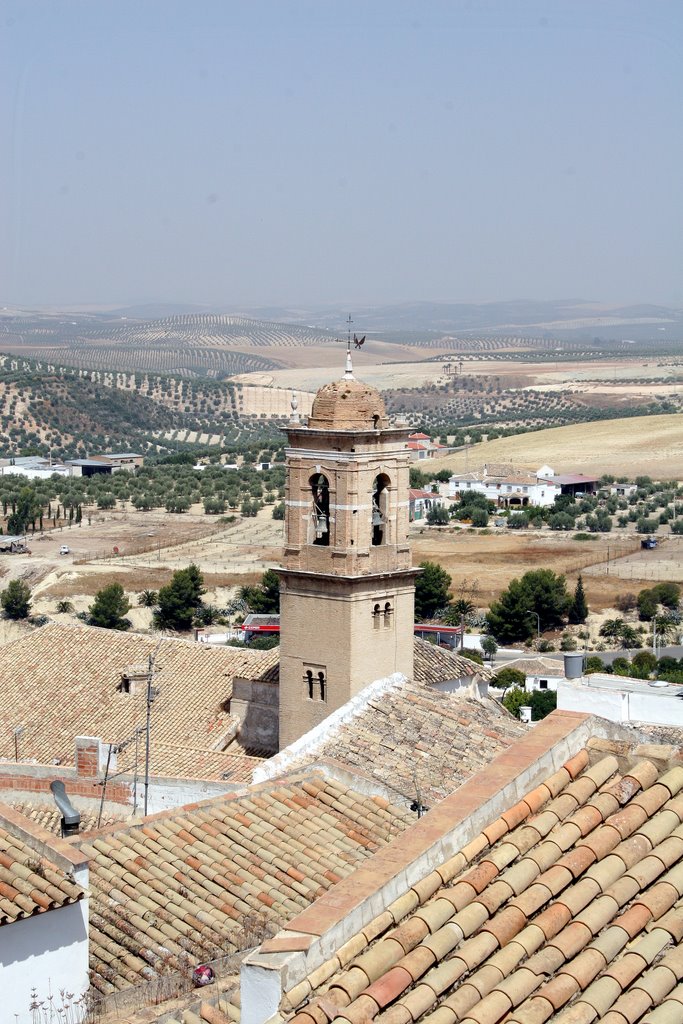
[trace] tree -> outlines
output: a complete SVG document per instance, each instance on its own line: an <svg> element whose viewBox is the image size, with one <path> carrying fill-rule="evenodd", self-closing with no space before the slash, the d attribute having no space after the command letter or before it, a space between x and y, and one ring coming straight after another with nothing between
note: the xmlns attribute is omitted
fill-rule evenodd
<svg viewBox="0 0 683 1024"><path fill-rule="evenodd" d="M671 582L659 582L652 589L659 603L672 610L677 609L680 601L681 591L679 584Z"/></svg>
<svg viewBox="0 0 683 1024"><path fill-rule="evenodd" d="M548 519L548 524L551 530L557 531L561 530L566 531L573 529L575 524L574 518L566 512L557 512L557 513L550 515Z"/></svg>
<svg viewBox="0 0 683 1024"><path fill-rule="evenodd" d="M131 606L120 583L114 583L97 592L93 603L88 610L89 623L93 625L115 630L124 631L130 629L131 623L126 617Z"/></svg>
<svg viewBox="0 0 683 1024"><path fill-rule="evenodd" d="M480 507L476 507L472 509L471 519L472 527L487 527L489 519L488 511Z"/></svg>
<svg viewBox="0 0 683 1024"><path fill-rule="evenodd" d="M498 645L494 637L485 634L481 641L481 647L484 654L492 663L498 649Z"/></svg>
<svg viewBox="0 0 683 1024"><path fill-rule="evenodd" d="M622 629L619 637L620 645L623 649L629 649L638 647L640 643L640 637L637 631L631 626L626 624Z"/></svg>
<svg viewBox="0 0 683 1024"><path fill-rule="evenodd" d="M526 676L521 670L507 666L498 671L491 681L491 685L500 689L507 689L511 687L519 687L524 688L526 681Z"/></svg>
<svg viewBox="0 0 683 1024"><path fill-rule="evenodd" d="M520 707L530 704L529 696L524 689L517 687L512 687L504 696L502 702L506 709L516 718L520 719Z"/></svg>
<svg viewBox="0 0 683 1024"><path fill-rule="evenodd" d="M605 672L607 671L606 667L600 658L594 654L586 658L584 668L584 674L587 675L598 672Z"/></svg>
<svg viewBox="0 0 683 1024"><path fill-rule="evenodd" d="M641 621L648 621L655 617L658 607L659 602L654 588L652 589L644 589L639 592L637 599L638 616Z"/></svg>
<svg viewBox="0 0 683 1024"><path fill-rule="evenodd" d="M632 673L636 678L649 679L656 669L658 664L658 660L654 654L648 651L639 651L632 659Z"/></svg>
<svg viewBox="0 0 683 1024"><path fill-rule="evenodd" d="M529 516L525 513L512 513L509 517L507 523L508 528L513 529L523 529L528 527L529 523Z"/></svg>
<svg viewBox="0 0 683 1024"><path fill-rule="evenodd" d="M0 594L0 602L7 618L17 620L25 619L29 616L31 601L31 592L29 587L23 580L11 580L8 585Z"/></svg>
<svg viewBox="0 0 683 1024"><path fill-rule="evenodd" d="M195 615L202 602L201 597L204 592L202 574L196 565L192 564L186 568L174 572L170 583L160 589L158 595L158 608L155 613L154 621L158 628L166 628L181 631L190 629Z"/></svg>
<svg viewBox="0 0 683 1024"><path fill-rule="evenodd" d="M447 509L442 505L433 503L427 514L427 521L428 525L436 525L438 526L447 525L450 521L449 515Z"/></svg>
<svg viewBox="0 0 683 1024"><path fill-rule="evenodd" d="M599 635L604 638L613 640L618 639L621 635L622 631L626 624L623 618L616 618L607 620L600 626Z"/></svg>
<svg viewBox="0 0 683 1024"><path fill-rule="evenodd" d="M581 624L585 622L588 614L588 608L585 596L581 574L579 575L572 602L568 612L568 621L572 624Z"/></svg>
<svg viewBox="0 0 683 1024"><path fill-rule="evenodd" d="M572 600L566 589L565 577L547 569L529 571L520 578L513 579L498 601L492 603L487 616L488 630L500 642L504 643L527 639L534 634L539 616L541 630L558 628L563 625L563 617L567 612Z"/></svg>
<svg viewBox="0 0 683 1024"><path fill-rule="evenodd" d="M280 582L277 573L273 570L266 570L262 576L260 583L256 586L247 586L240 589L239 596L247 605L251 612L259 614L278 614L280 610Z"/></svg>
<svg viewBox="0 0 683 1024"><path fill-rule="evenodd" d="M157 604L158 598L158 591L147 589L141 592L138 599L138 605L141 607L152 608Z"/></svg>
<svg viewBox="0 0 683 1024"><path fill-rule="evenodd" d="M557 708L557 692L549 690L536 690L531 696L529 701L532 711L532 721L540 721Z"/></svg>
<svg viewBox="0 0 683 1024"><path fill-rule="evenodd" d="M422 571L417 578L415 588L415 618L419 621L432 618L437 610L444 608L448 603L451 576L437 563L426 561L419 564Z"/></svg>

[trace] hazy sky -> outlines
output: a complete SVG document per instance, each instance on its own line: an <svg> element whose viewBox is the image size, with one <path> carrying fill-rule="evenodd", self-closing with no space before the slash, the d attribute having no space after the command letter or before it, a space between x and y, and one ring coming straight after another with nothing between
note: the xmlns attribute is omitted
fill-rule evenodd
<svg viewBox="0 0 683 1024"><path fill-rule="evenodd" d="M424 299L457 301L573 297L619 302L649 301L683 305L682 203L683 155L683 3L679 0L343 0L4 0L0 9L0 304L121 304L162 301L242 306L264 304L362 304Z"/></svg>

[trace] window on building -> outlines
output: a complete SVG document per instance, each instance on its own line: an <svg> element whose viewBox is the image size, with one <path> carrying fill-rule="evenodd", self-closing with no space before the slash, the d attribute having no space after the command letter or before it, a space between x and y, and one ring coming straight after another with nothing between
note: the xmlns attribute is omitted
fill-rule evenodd
<svg viewBox="0 0 683 1024"><path fill-rule="evenodd" d="M373 629L378 630L384 628L391 628L393 625L393 619L394 611L393 600L385 597L379 599L374 603L372 612L373 622Z"/></svg>
<svg viewBox="0 0 683 1024"><path fill-rule="evenodd" d="M312 530L313 534L312 543L321 546L329 546L330 542L329 481L323 474L315 474L309 479L312 495Z"/></svg>
<svg viewBox="0 0 683 1024"><path fill-rule="evenodd" d="M325 702L327 697L327 689L326 672L324 668L318 667L307 667L304 671L304 687L305 697L310 700Z"/></svg>
<svg viewBox="0 0 683 1024"><path fill-rule="evenodd" d="M389 525L389 492L390 482L389 477L384 474L379 474L373 482L372 500L371 541L373 546L378 546L387 542Z"/></svg>
<svg viewBox="0 0 683 1024"><path fill-rule="evenodd" d="M539 682L539 689L542 690L547 690L548 688L548 680L546 679L540 679Z"/></svg>

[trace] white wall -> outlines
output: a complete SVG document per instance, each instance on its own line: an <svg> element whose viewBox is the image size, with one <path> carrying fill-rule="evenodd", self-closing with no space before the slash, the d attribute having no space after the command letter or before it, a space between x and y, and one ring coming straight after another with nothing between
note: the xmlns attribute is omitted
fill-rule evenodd
<svg viewBox="0 0 683 1024"><path fill-rule="evenodd" d="M58 1007L61 1001L59 994L62 989L74 994L75 999L84 994L88 987L88 946L87 899L0 927L0 996L2 1001L0 1020L9 1024L31 1024L36 1019L30 1010L33 989L37 990L37 1000L42 1001L52 994Z"/></svg>
<svg viewBox="0 0 683 1024"><path fill-rule="evenodd" d="M545 691L557 691L559 683L562 681L562 677L555 677L547 675L543 676L526 676L525 687L526 692ZM548 685L541 687L541 680L544 680Z"/></svg>
<svg viewBox="0 0 683 1024"><path fill-rule="evenodd" d="M597 715L615 722L636 722L646 724L683 727L683 702L675 695L669 696L648 688L646 682L641 690L622 690L584 685L578 680L574 681L561 680L558 689L558 709L574 711Z"/></svg>

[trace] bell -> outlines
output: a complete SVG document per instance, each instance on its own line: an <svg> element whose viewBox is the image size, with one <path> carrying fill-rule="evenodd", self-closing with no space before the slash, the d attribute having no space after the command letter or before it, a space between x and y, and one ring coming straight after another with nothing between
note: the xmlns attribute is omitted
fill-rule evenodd
<svg viewBox="0 0 683 1024"><path fill-rule="evenodd" d="M328 532L327 522L324 514L318 514L316 517L316 538L319 539Z"/></svg>
<svg viewBox="0 0 683 1024"><path fill-rule="evenodd" d="M372 526L377 527L382 526L384 521L381 513L379 509L375 507L372 513Z"/></svg>

